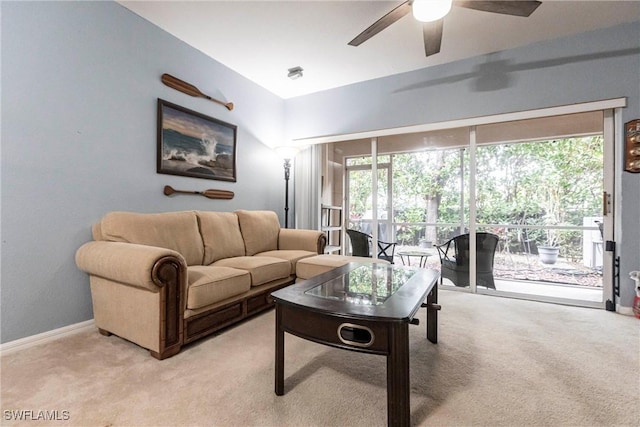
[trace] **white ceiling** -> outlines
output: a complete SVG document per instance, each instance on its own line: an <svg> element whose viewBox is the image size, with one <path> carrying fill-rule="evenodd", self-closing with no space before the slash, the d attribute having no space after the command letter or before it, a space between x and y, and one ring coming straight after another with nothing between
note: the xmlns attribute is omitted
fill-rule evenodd
<svg viewBox="0 0 640 427"><path fill-rule="evenodd" d="M349 41L402 1L272 1L268 0L250 1L237 0L217 1L145 1L118 1L122 5L197 49L282 98L288 98L371 79L418 69L537 42L628 22L640 20L640 1L604 1L542 0L542 5L528 18L514 17L455 7L445 19L441 53L428 58L424 54L421 25L408 15L358 47L347 46ZM287 77L287 69L300 65L304 70L304 78L292 80Z"/></svg>

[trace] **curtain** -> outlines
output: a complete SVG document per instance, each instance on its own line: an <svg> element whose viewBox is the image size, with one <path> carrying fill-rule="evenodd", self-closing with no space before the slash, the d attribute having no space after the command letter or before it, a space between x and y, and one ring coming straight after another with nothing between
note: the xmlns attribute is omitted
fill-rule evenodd
<svg viewBox="0 0 640 427"><path fill-rule="evenodd" d="M294 164L294 218L293 227L300 229L305 229L320 230L320 219L321 161L321 149L320 145L312 145L296 154Z"/></svg>

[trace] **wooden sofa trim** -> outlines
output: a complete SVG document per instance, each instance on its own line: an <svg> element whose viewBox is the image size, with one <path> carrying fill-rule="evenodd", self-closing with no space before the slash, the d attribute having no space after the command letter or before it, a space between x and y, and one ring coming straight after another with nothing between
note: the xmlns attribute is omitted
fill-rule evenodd
<svg viewBox="0 0 640 427"><path fill-rule="evenodd" d="M323 234L319 237L317 245L317 253L320 254L324 254L325 249L327 244L327 236L324 234Z"/></svg>
<svg viewBox="0 0 640 427"><path fill-rule="evenodd" d="M183 283L186 278L186 268L183 263L179 262L173 257L165 257L160 259L154 264L152 272L152 279L160 288L160 335L159 352L150 351L150 354L154 357L161 360L172 356L180 352L183 341L183 324L182 320L184 311L183 306L184 291L187 283Z"/></svg>
<svg viewBox="0 0 640 427"><path fill-rule="evenodd" d="M290 285L294 283L294 279L289 278L264 287L253 288L248 292L235 297L230 298L207 310L184 319L184 336L183 343L185 344L199 339L214 332L224 328L263 311L273 307L273 302L269 295L276 290Z"/></svg>

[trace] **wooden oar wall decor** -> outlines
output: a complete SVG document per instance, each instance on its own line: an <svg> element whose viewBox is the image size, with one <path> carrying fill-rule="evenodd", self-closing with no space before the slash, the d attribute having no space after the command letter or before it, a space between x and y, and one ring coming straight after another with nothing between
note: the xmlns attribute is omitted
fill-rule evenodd
<svg viewBox="0 0 640 427"><path fill-rule="evenodd" d="M182 194L201 195L210 199L232 199L234 196L234 192L226 190L213 189L209 189L201 192L199 191L194 191L174 190L171 186L166 185L163 192L166 196L170 196L174 194Z"/></svg>
<svg viewBox="0 0 640 427"><path fill-rule="evenodd" d="M215 99L203 93L196 87L186 82L166 73L162 75L161 80L165 85L179 91L194 97L201 97L224 106L230 111L233 109L234 105L232 102L225 103L225 102Z"/></svg>

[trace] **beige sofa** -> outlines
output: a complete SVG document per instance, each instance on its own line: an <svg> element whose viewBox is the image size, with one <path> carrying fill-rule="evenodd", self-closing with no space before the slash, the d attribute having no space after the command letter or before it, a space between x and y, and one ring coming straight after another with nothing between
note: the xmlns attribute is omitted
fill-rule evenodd
<svg viewBox="0 0 640 427"><path fill-rule="evenodd" d="M270 211L240 211L232 212L190 211L150 214L123 212L110 212L92 228L94 240L85 244L76 252L76 262L79 268L89 274L95 323L103 335L115 334L148 349L155 358L162 359L178 354L182 346L271 306L270 292L295 282L297 261L323 253L326 240L322 231L281 229L276 214Z"/></svg>

